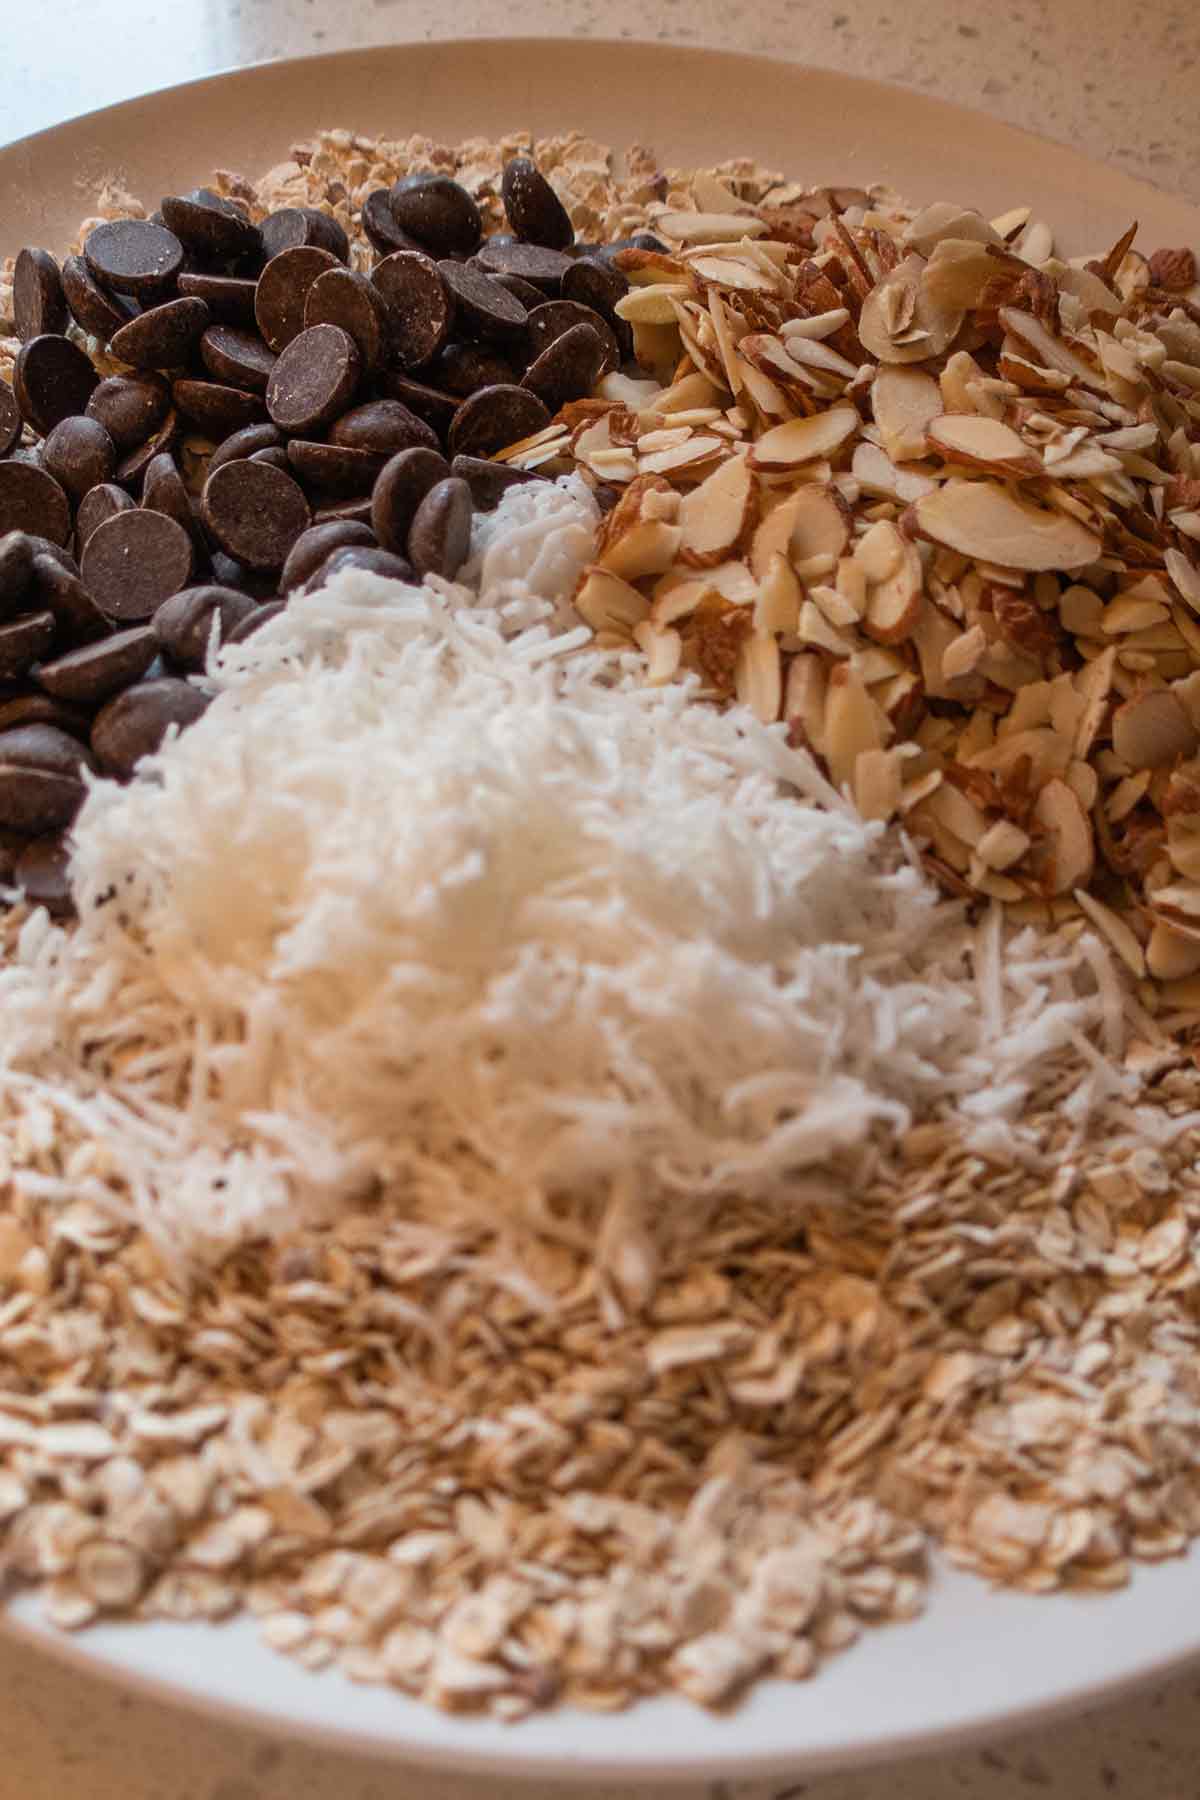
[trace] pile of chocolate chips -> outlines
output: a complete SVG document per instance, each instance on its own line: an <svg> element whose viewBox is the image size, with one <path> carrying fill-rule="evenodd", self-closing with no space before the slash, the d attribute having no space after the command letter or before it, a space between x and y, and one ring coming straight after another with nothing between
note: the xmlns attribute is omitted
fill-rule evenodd
<svg viewBox="0 0 1200 1800"><path fill-rule="evenodd" d="M0 382L0 877L58 913L70 911L65 837L83 799L82 768L125 779L173 725L183 729L206 708L205 691L188 678L202 670L215 628L225 644L248 636L302 587L314 589L347 563L401 578L454 575L467 555L473 511L494 508L507 485L542 478L489 460L504 447L545 427L563 405L590 392L602 374L630 363L633 345L614 308L628 285L612 259L625 246L662 248L650 234L606 246L578 243L560 198L530 160L509 162L501 186L509 231L484 238L482 214L467 190L444 174L411 175L366 197L359 223L375 254L370 275L350 267L350 244L338 221L316 208L284 208L254 225L242 204L207 189L165 199L152 219L103 222L61 267L46 249L23 249L14 270L14 325L21 342L11 391ZM188 491L177 459L184 432L212 442L201 492ZM128 369L105 377L78 341L80 331Z"/></svg>

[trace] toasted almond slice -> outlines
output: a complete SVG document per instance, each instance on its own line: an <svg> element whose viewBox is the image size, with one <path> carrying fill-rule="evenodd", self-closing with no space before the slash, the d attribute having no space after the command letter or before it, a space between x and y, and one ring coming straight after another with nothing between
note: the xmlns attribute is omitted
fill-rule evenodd
<svg viewBox="0 0 1200 1800"><path fill-rule="evenodd" d="M783 709L783 715L790 725L799 728L810 748L818 755L823 755L825 746L825 708L827 685L825 666L819 655L813 652L802 652L791 658L786 678Z"/></svg>
<svg viewBox="0 0 1200 1800"><path fill-rule="evenodd" d="M843 307L838 307L809 317L787 320L779 328L781 336L788 340L797 337L812 339L825 339L850 321L850 313Z"/></svg>
<svg viewBox="0 0 1200 1800"><path fill-rule="evenodd" d="M614 259L616 266L632 286L640 286L663 282L679 282L686 278L685 266L680 259L665 252L639 249L634 248L618 252Z"/></svg>
<svg viewBox="0 0 1200 1800"><path fill-rule="evenodd" d="M666 385L672 380L681 352L681 338L676 324L647 324L634 322L632 326L635 357L640 367L651 372L656 379Z"/></svg>
<svg viewBox="0 0 1200 1800"><path fill-rule="evenodd" d="M1052 334L1038 318L1017 308L1002 307L999 312L999 319L1005 330L1022 347L1022 353L1037 365L1066 375L1073 382L1091 389L1104 389L1104 378L1101 372L1083 357L1075 347Z"/></svg>
<svg viewBox="0 0 1200 1800"><path fill-rule="evenodd" d="M999 231L976 211L961 208L949 202L935 201L918 212L904 231L902 242L927 258L944 238L1002 245L1003 239Z"/></svg>
<svg viewBox="0 0 1200 1800"><path fill-rule="evenodd" d="M796 635L802 645L825 650L837 657L844 659L852 655L856 647L854 640L832 625L814 601L806 599L801 603Z"/></svg>
<svg viewBox="0 0 1200 1800"><path fill-rule="evenodd" d="M1155 889L1148 896L1155 909L1161 909L1165 912L1179 914L1180 922L1184 922L1200 930L1200 884L1189 882L1177 882Z"/></svg>
<svg viewBox="0 0 1200 1800"><path fill-rule="evenodd" d="M629 581L635 581L645 576L665 573L676 560L682 537L681 527L660 520L648 519L634 524L631 529L605 547L599 558L599 566Z"/></svg>
<svg viewBox="0 0 1200 1800"><path fill-rule="evenodd" d="M893 462L918 459L926 453L926 426L943 411L942 395L937 379L925 372L910 366L887 364L879 368L873 380L871 390L874 419L883 439L883 449Z"/></svg>
<svg viewBox="0 0 1200 1800"><path fill-rule="evenodd" d="M891 521L878 521L871 525L858 541L854 550L854 559L869 583L876 584L884 582L891 578L901 566L905 546L899 530Z"/></svg>
<svg viewBox="0 0 1200 1800"><path fill-rule="evenodd" d="M715 593L711 583L705 576L688 576L685 571L679 570L669 574L655 585L650 613L649 621L657 630L664 630L674 623L692 616L707 597Z"/></svg>
<svg viewBox="0 0 1200 1800"><path fill-rule="evenodd" d="M855 761L852 782L855 804L861 817L867 820L885 820L894 816L900 807L902 787L902 759L896 750L872 749L860 752Z"/></svg>
<svg viewBox="0 0 1200 1800"><path fill-rule="evenodd" d="M616 303L615 310L618 316L630 324L649 325L674 325L675 317L672 300L687 298L691 291L687 283L657 283L649 286L630 288Z"/></svg>
<svg viewBox="0 0 1200 1800"><path fill-rule="evenodd" d="M576 612L595 630L619 631L628 638L634 627L647 619L650 610L648 601L632 586L612 571L593 565L585 571L583 580L573 602Z"/></svg>
<svg viewBox="0 0 1200 1800"><path fill-rule="evenodd" d="M1192 755L1200 744L1200 736L1180 698L1170 689L1144 690L1116 709L1112 723L1112 741L1114 752L1130 769L1152 769L1166 767L1180 757Z"/></svg>
<svg viewBox="0 0 1200 1800"><path fill-rule="evenodd" d="M1103 599L1091 589L1080 584L1072 584L1063 592L1059 601L1059 615L1063 626L1075 636L1100 636L1106 608Z"/></svg>
<svg viewBox="0 0 1200 1800"><path fill-rule="evenodd" d="M1056 894L1072 891L1084 885L1090 878L1094 862L1094 845L1090 825L1077 798L1064 781L1056 778L1048 781L1039 793L1033 814L1050 839L1052 854L1044 878L1047 891Z"/></svg>
<svg viewBox="0 0 1200 1800"><path fill-rule="evenodd" d="M904 641L914 634L923 600L923 573L919 554L911 544L902 541L900 562L894 571L885 581L871 587L863 627L868 636L880 643L891 644Z"/></svg>
<svg viewBox="0 0 1200 1800"><path fill-rule="evenodd" d="M639 469L645 473L673 474L683 470L694 471L714 457L728 452L729 445L725 439L710 434L696 433L691 436L687 442L639 456Z"/></svg>
<svg viewBox="0 0 1200 1800"><path fill-rule="evenodd" d="M1041 461L1011 427L990 418L973 414L943 413L929 422L926 433L929 444L948 460L1011 476L1041 474Z"/></svg>
<svg viewBox="0 0 1200 1800"><path fill-rule="evenodd" d="M941 672L948 681L973 673L983 659L988 647L988 640L982 627L976 624L953 641L944 654Z"/></svg>
<svg viewBox="0 0 1200 1800"><path fill-rule="evenodd" d="M958 839L973 849L978 849L988 830L986 815L958 788L947 781L941 785L928 804L930 812Z"/></svg>
<svg viewBox="0 0 1200 1800"><path fill-rule="evenodd" d="M691 178L691 195L697 209L702 212L732 214L741 219L744 214L752 211L748 204L740 200L727 185L709 172L699 170Z"/></svg>
<svg viewBox="0 0 1200 1800"><path fill-rule="evenodd" d="M898 466L875 444L864 442L856 446L850 470L865 493L894 500L905 507L936 490L936 483L914 469Z"/></svg>
<svg viewBox="0 0 1200 1800"><path fill-rule="evenodd" d="M1154 979L1161 981L1177 981L1200 972L1200 938L1184 935L1160 919L1156 919L1152 927L1145 954L1147 970Z"/></svg>
<svg viewBox="0 0 1200 1800"><path fill-rule="evenodd" d="M858 372L857 366L822 342L801 336L792 336L786 340L785 353L792 362L804 369L813 369L852 380Z"/></svg>
<svg viewBox="0 0 1200 1800"><path fill-rule="evenodd" d="M767 237L770 227L751 213L715 211L667 211L657 215L655 228L666 236L689 245L719 245L729 248L744 237Z"/></svg>
<svg viewBox="0 0 1200 1800"><path fill-rule="evenodd" d="M679 669L682 653L682 640L678 632L671 629L657 629L650 620L644 620L633 627L633 639L646 657L645 681L648 686L664 685L672 679Z"/></svg>
<svg viewBox="0 0 1200 1800"><path fill-rule="evenodd" d="M1031 840L1027 833L1010 820L998 820L987 829L975 847L980 860L989 868L995 871L1002 872L1018 863L1030 848Z"/></svg>
<svg viewBox="0 0 1200 1800"><path fill-rule="evenodd" d="M923 258L911 255L879 281L864 301L858 323L858 335L866 352L880 363L912 363L945 353L961 325L962 314L949 318L922 293Z"/></svg>
<svg viewBox="0 0 1200 1800"><path fill-rule="evenodd" d="M1175 588L1183 600L1196 611L1200 613L1200 573L1182 552L1174 548L1165 550L1164 559L1167 571Z"/></svg>
<svg viewBox="0 0 1200 1800"><path fill-rule="evenodd" d="M682 533L678 557L686 566L706 569L730 558L752 525L756 506L756 485L753 473L744 457L734 456L727 459L709 476L681 500L678 515Z"/></svg>
<svg viewBox="0 0 1200 1800"><path fill-rule="evenodd" d="M1083 708L1078 721L1072 746L1074 756L1085 761L1089 756L1107 712L1115 665L1116 647L1110 647L1077 673L1075 685L1083 700Z"/></svg>
<svg viewBox="0 0 1200 1800"><path fill-rule="evenodd" d="M800 608L803 596L799 581L786 556L777 551L772 553L762 579L754 611L754 627L757 632L790 635L798 631Z"/></svg>
<svg viewBox="0 0 1200 1800"><path fill-rule="evenodd" d="M1103 609L1099 630L1107 637L1143 631L1169 620L1169 608L1149 598L1142 598L1127 592L1118 596Z"/></svg>
<svg viewBox="0 0 1200 1800"><path fill-rule="evenodd" d="M946 321L961 321L963 314L979 305L988 286L1005 266L1005 256L997 257L986 243L967 238L943 238L933 249L921 275L920 288L926 311L933 310ZM946 343L957 333L957 324L949 332Z"/></svg>
<svg viewBox="0 0 1200 1800"><path fill-rule="evenodd" d="M750 453L751 465L764 472L784 472L816 459L830 456L860 429L860 421L856 408L841 405L807 418L792 419L767 431L755 444Z"/></svg>
<svg viewBox="0 0 1200 1800"><path fill-rule="evenodd" d="M691 255L688 260L690 268L699 280L736 292L776 292L780 285L779 275L773 273L769 274L758 264L727 254L704 253Z"/></svg>
<svg viewBox="0 0 1200 1800"><path fill-rule="evenodd" d="M670 390L663 389L656 380L641 378L634 378L614 370L601 378L594 391L598 397L635 411L650 409L663 410Z"/></svg>
<svg viewBox="0 0 1200 1800"><path fill-rule="evenodd" d="M919 534L981 560L1028 571L1077 569L1093 562L1103 553L1101 540L1068 514L1035 506L1018 498L998 482L955 479L945 482L937 491L916 501L909 513Z"/></svg>
<svg viewBox="0 0 1200 1800"><path fill-rule="evenodd" d="M863 751L884 749L891 734L891 727L872 699L861 680L848 664L839 664L830 671L825 710L825 754L833 784L840 789L852 781L857 757Z"/></svg>
<svg viewBox="0 0 1200 1800"><path fill-rule="evenodd" d="M1111 909L1081 888L1076 888L1073 896L1080 907L1136 978L1143 979L1147 970L1146 957L1141 945L1128 923Z"/></svg>
<svg viewBox="0 0 1200 1800"><path fill-rule="evenodd" d="M725 397L719 389L713 387L704 374L696 371L682 377L666 389L658 391L651 407L644 408L664 415L692 411L723 402Z"/></svg>
<svg viewBox="0 0 1200 1800"><path fill-rule="evenodd" d="M762 724L772 724L779 718L782 701L782 665L778 640L772 635L755 634L744 639L739 647L735 669L735 693L739 702L749 707Z"/></svg>
<svg viewBox="0 0 1200 1800"><path fill-rule="evenodd" d="M739 353L735 360L735 368L741 387L765 418L785 420L791 415L786 396L780 387Z"/></svg>

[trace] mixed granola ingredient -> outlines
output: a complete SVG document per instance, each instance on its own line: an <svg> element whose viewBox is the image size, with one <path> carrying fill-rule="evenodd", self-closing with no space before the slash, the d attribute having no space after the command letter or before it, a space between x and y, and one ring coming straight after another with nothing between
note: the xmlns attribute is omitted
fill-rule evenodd
<svg viewBox="0 0 1200 1800"><path fill-rule="evenodd" d="M488 277L525 307L592 305L641 358L512 451L454 384L532 391L504 378L497 339L443 346L394 380L396 397L458 446L477 509L461 564L438 563L463 526L461 499L429 506L424 589L386 582L442 472L439 450L413 443L362 511L339 506L292 541L269 604L239 617L226 581L176 592L153 616L180 675L151 674L139 619L81 646L24 724L38 782L10 755L0 782L73 815L84 786L62 714L98 681L130 770L162 687L214 701L127 786L93 785L77 826L78 929L17 907L2 926L0 1089L9 1188L0 1227L0 1499L6 1564L68 1629L106 1615L216 1619L248 1606L277 1650L449 1706L514 1718L559 1699L606 1710L667 1689L722 1706L761 1676L804 1677L873 1621L911 1616L925 1602L930 1550L1027 1589L1119 1586L1134 1560L1180 1554L1200 1529L1194 1253L1200 1196L1190 968L1164 980L1137 904L1162 906L1152 870L1113 868L1124 817L1158 807L1194 749L1180 645L1138 637L1186 622L1187 507L1168 505L1193 458L1197 401L1127 331L1129 253L1052 277L1090 316L1004 290L1051 340L996 337L970 285L978 258L1047 273L1048 228L852 191L814 194L746 163L673 174L637 150L622 177L590 142L382 145L330 132L255 187L233 175L184 207L258 224L266 249L362 259L360 227L381 257L476 255ZM255 419L226 454L186 436L161 488L239 463L305 479L278 425ZM63 292L116 309L123 280L161 278L116 232L101 274L64 265ZM1180 258L1153 258L1144 292L1168 329L1195 304ZM579 322L558 311L531 364L550 399ZM178 273L178 295L244 309L247 276ZM128 369L118 379L107 416L153 419L156 396ZM587 242L655 237L563 267L563 214ZM55 546L23 544L52 593L80 601ZM61 845L41 837L26 891L65 885ZM95 436L62 445L54 479L106 466ZM374 452L352 413L304 452ZM84 491L98 532L130 511L107 480ZM409 812L382 803L369 770L403 767ZM1121 350L1150 397L1095 386ZM968 780L969 757L1021 733L1032 742ZM399 1124L372 1099L383 1080L420 1100ZM1161 586L1163 618L1127 620L1142 579ZM22 283L55 316L51 271L38 262ZM414 1053L392 1064L401 1020L421 1020ZM506 201L530 238L494 243ZM1045 375L1033 424L1019 362ZM510 310L490 291L478 315L494 333ZM141 209L110 193L113 223Z"/></svg>

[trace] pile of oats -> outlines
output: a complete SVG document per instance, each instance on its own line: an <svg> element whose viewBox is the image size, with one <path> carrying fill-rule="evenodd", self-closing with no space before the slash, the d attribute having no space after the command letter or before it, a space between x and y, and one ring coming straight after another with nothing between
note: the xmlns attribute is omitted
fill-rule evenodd
<svg viewBox="0 0 1200 1800"><path fill-rule="evenodd" d="M86 1197L64 1208L38 1199L38 1175L67 1173L87 1194L110 1175L105 1145L32 1101L4 1123L0 1247L0 1517L8 1576L40 1585L49 1619L72 1630L103 1616L218 1620L248 1608L274 1649L450 1707L515 1718L557 1701L614 1710L666 1689L724 1706L760 1676L804 1677L873 1622L913 1616L925 1602L933 1549L988 1578L1032 1589L1119 1586L1135 1560L1178 1555L1200 1530L1200 1141L1191 1055L1142 1040L1126 1052L1144 1105L1114 1098L1080 1152L1057 1103L1079 1080L1073 1056L1042 1092L1023 1162L989 1162L936 1122L831 1169L801 1231L732 1205L635 1314L615 1303L585 1246L535 1241L520 1284L490 1239L361 1211L187 1275ZM884 195L811 195L743 162L701 176L660 170L642 150L615 179L606 150L575 136L533 145L583 233L610 238L652 224L677 252L632 265L631 320L655 382L582 409L525 459L575 464L625 489L580 609L613 643L640 645L657 680L686 665L792 725L874 816L903 815L946 881L1052 919L1082 908L1139 974L1191 975L1190 869L1174 859L1190 810L1172 799L1193 755L1197 425L1194 269L1140 264L1125 245L1097 269L1052 276L1047 230L1026 214L971 233L972 255L948 258L960 349L924 277L958 212L918 221ZM389 146L330 131L255 186L227 173L220 186L260 207L321 203L352 229L362 194L412 169L450 169L495 210L500 166L528 137L450 150L423 139ZM1041 538L1072 566L1013 571L1008 526L1036 501ZM1145 989L1168 1023L1190 1023L1191 989ZM1093 843L1123 891L1092 898ZM811 265L804 299L781 301L781 274ZM1084 310L1051 317L1049 281ZM1013 312L998 347L979 314ZM103 217L142 210L112 189Z"/></svg>

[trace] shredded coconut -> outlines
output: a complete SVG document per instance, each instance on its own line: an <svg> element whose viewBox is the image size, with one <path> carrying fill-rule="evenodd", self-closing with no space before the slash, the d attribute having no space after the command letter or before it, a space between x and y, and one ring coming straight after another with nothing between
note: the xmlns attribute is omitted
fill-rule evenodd
<svg viewBox="0 0 1200 1800"><path fill-rule="evenodd" d="M947 1105L1008 1142L1040 1069L1067 1046L1120 1033L1120 997L1093 950L1025 932L1002 945L998 919L976 929L930 886L900 835L860 819L777 729L697 702L686 683L648 691L610 655L566 654L580 634L552 635L592 538L592 502L571 486L518 490L479 528L465 587L409 588L350 570L211 669L220 692L204 718L160 753L132 785L95 784L75 830L79 927L67 933L34 914L0 983L3 1083L67 1110L106 1141L125 1214L176 1247L219 1247L381 1189L411 1216L531 1227L585 1243L614 1206L678 1247L726 1196L790 1208L804 1201L796 1174ZM1072 1103L1080 1117L1109 1065L1095 1056Z"/></svg>

